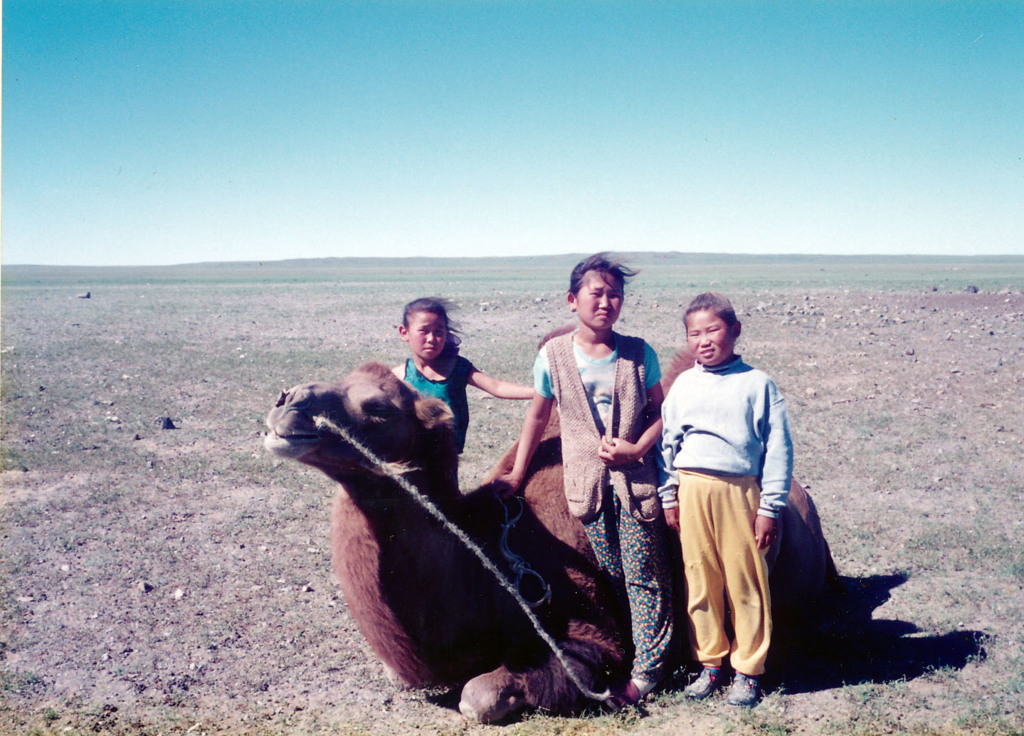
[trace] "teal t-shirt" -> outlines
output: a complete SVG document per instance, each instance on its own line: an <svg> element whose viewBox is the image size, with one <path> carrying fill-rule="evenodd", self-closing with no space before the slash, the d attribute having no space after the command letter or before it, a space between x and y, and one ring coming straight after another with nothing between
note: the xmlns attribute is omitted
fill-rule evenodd
<svg viewBox="0 0 1024 736"><path fill-rule="evenodd" d="M462 356L458 356L451 372L447 378L442 381L432 381L421 374L416 368L412 358L407 359L405 370L405 381L422 395L443 400L451 409L454 415L456 440L458 452L463 453L469 420L469 413L466 389L469 375L476 370L472 363Z"/></svg>

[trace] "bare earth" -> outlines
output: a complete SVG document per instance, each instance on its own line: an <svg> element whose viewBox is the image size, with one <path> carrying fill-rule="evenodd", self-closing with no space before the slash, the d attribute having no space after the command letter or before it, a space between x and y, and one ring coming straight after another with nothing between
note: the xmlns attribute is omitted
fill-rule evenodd
<svg viewBox="0 0 1024 736"><path fill-rule="evenodd" d="M798 446L796 473L814 496L847 592L822 604L818 627L779 646L764 703L752 712L733 712L720 700L696 706L683 701L684 668L639 709L565 719L536 715L502 726L469 725L456 711L457 693L406 691L390 683L351 620L332 580L326 543L332 487L314 471L272 459L261 450L262 420L282 388L308 380L337 378L365 359L395 364L404 356L394 328L405 292L349 294L302 284L267 288L115 285L95 289L87 301L61 289L5 289L3 309L3 468L0 517L0 733L338 733L343 734L614 733L1021 733L1024 728L1024 514L1024 296L1018 291L911 290L876 292L791 287L731 292L745 326L740 348L748 360L773 374L789 401ZM517 294L445 285L460 305L465 354L491 374L527 383L537 338L569 318L558 294ZM461 478L468 488L498 459L517 434L526 405L476 396ZM622 331L647 337L667 365L678 342L681 297L646 287L641 275L625 306ZM177 428L160 428L165 415Z"/></svg>

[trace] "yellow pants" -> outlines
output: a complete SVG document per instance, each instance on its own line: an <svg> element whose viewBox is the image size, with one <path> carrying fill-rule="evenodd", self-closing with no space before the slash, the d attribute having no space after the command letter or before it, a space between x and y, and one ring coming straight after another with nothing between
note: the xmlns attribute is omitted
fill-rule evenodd
<svg viewBox="0 0 1024 736"><path fill-rule="evenodd" d="M705 666L720 666L727 654L734 670L753 677L763 674L771 636L771 608L767 568L763 551L757 548L752 529L761 496L757 478L713 476L680 470L679 497L681 543L687 589L687 607L690 641L694 657ZM727 603L736 639L731 644L725 633Z"/></svg>

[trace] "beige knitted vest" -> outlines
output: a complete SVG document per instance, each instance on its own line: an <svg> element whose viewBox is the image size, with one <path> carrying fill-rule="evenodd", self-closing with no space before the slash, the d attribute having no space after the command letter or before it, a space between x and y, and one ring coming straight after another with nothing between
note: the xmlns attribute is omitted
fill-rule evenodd
<svg viewBox="0 0 1024 736"><path fill-rule="evenodd" d="M642 459L612 468L606 467L597 456L600 436L578 368L573 348L573 333L553 338L546 345L553 392L559 408L565 492L570 512L584 523L592 521L599 513L606 484L610 484L624 508L638 521L652 522L661 514L657 496L657 468L653 449ZM609 439L618 437L634 443L642 435L645 423L648 398L645 382L644 359L644 341L639 338L616 334L617 356L611 417L605 434Z"/></svg>

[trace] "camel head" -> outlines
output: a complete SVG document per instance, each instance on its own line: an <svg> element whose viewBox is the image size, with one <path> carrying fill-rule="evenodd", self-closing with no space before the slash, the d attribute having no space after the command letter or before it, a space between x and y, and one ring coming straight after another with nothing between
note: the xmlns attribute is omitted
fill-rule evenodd
<svg viewBox="0 0 1024 736"><path fill-rule="evenodd" d="M375 467L336 430L341 428L384 462L421 468L426 460L436 465L439 460L457 465L452 414L441 400L423 398L394 376L387 367L377 363L369 363L357 369L342 381L331 383L320 382L299 385L283 393L266 419L268 430L264 442L265 448L273 454L318 468L334 479L367 473L378 474L381 470Z"/></svg>

